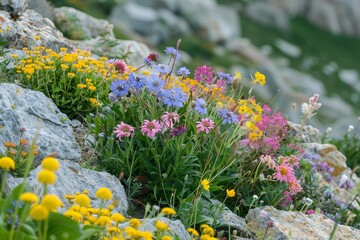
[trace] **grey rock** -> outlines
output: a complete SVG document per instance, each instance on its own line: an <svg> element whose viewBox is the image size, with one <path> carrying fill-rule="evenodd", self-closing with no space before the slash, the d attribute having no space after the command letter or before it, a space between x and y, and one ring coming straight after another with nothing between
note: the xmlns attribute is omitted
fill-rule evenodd
<svg viewBox="0 0 360 240"><path fill-rule="evenodd" d="M87 14L70 7L62 7L54 9L54 16L55 14L54 22L58 29L67 37L74 40L80 40L91 39L100 36L109 36L114 37L113 29L113 25L106 20L97 19Z"/></svg>
<svg viewBox="0 0 360 240"><path fill-rule="evenodd" d="M263 65L269 59L263 54L262 54L260 50L253 45L249 39L245 38L232 38L225 42L225 47L227 50L235 55L245 59L253 63L255 63L259 65Z"/></svg>
<svg viewBox="0 0 360 240"><path fill-rule="evenodd" d="M309 20L313 23L321 27L326 29L335 34L339 34L341 31L341 27L340 22L338 18L337 10L331 2L333 1L324 1L320 0L322 1L312 1L311 6L307 15Z"/></svg>
<svg viewBox="0 0 360 240"><path fill-rule="evenodd" d="M36 133L40 133L37 143L39 153L36 157L35 165L38 165L44 157L55 152L57 153L57 158L78 161L80 158L80 148L73 135L73 130L70 125L63 123L67 116L59 111L55 104L41 92L24 89L14 84L2 83L0 86L0 124L2 128L0 131L0 142L8 141L18 143L20 139L19 127L27 129L23 134L22 138L26 139L31 142ZM4 152L5 148L1 143L0 151Z"/></svg>
<svg viewBox="0 0 360 240"><path fill-rule="evenodd" d="M127 198L123 187L118 179L110 174L105 172L98 172L80 167L77 163L70 161L60 161L60 168L56 173L57 179L54 185L48 185L47 188L48 193L56 194L61 199L65 206L63 210L68 209L71 205L64 196L68 194L73 195L77 192L81 192L85 190L89 191L88 195L91 200L92 207L96 208L100 206L100 200L95 197L96 190L102 187L108 187L112 192L113 196L112 200L117 202L113 211L125 214L128 208ZM27 183L30 191L41 193L43 190L43 186L38 184L37 176L42 166L38 166L37 168L31 171L27 179ZM6 180L6 191L8 192L22 182L23 178L16 178L9 176Z"/></svg>
<svg viewBox="0 0 360 240"><path fill-rule="evenodd" d="M246 217L248 229L253 233L265 232L269 221L273 223L273 227L268 229L267 234L267 238L277 240L303 240L308 239L328 240L335 223L330 219L323 215L319 214L306 215L302 212L282 211L269 206L250 210ZM351 239L356 240L360 240L360 230L348 226L338 225L337 229L335 233L334 239L345 240Z"/></svg>
<svg viewBox="0 0 360 240"><path fill-rule="evenodd" d="M127 63L135 67L139 67L139 66L143 65L143 59L151 52L149 48L144 44L134 41L130 40L126 40L108 39L98 37L93 39L81 41L72 41L73 44L79 49L85 50L89 48L97 55L108 56L110 53L112 58L120 58L124 52L130 52L126 60ZM111 41L111 47L107 48L106 42Z"/></svg>
<svg viewBox="0 0 360 240"><path fill-rule="evenodd" d="M283 10L273 5L266 2L256 1L254 1L247 5L245 12L246 15L253 20L264 25L278 28L280 30L284 31L288 31L289 29L289 17L286 11Z"/></svg>
<svg viewBox="0 0 360 240"><path fill-rule="evenodd" d="M21 49L25 47L29 48L40 45L57 51L62 47L72 49L73 47L68 40L64 38L62 33L56 29L55 25L48 19L43 17L38 13L33 10L29 9L22 13L22 14L16 21L12 19L9 13L4 11L0 11L0 22L2 29L10 28L10 30L4 32L3 34L5 38L10 44L10 48L14 48ZM35 40L34 37L39 36L42 38L39 40Z"/></svg>
<svg viewBox="0 0 360 240"><path fill-rule="evenodd" d="M284 40L280 39L276 39L275 42L275 46L279 48L282 52L291 57L297 58L298 57L301 55L301 49L298 47Z"/></svg>
<svg viewBox="0 0 360 240"><path fill-rule="evenodd" d="M156 230L155 224L158 219L162 222L167 223L170 225L168 227L172 230L170 235L174 237L177 236L181 239L191 239L190 235L187 231L185 227L181 222L180 220L176 220L174 221L169 219L165 217L161 217L161 218L146 219L142 220L142 224L139 227L140 230L145 231L155 232Z"/></svg>
<svg viewBox="0 0 360 240"><path fill-rule="evenodd" d="M28 0L28 8L33 10L37 12L43 16L45 18L49 18L52 22L54 19L54 15L53 10L54 10L53 6L50 5L49 1L45 0Z"/></svg>
<svg viewBox="0 0 360 240"><path fill-rule="evenodd" d="M293 135L295 136L301 129L301 133L298 137L304 142L307 143L320 142L320 131L316 128L310 125L306 125L302 127L301 126L300 124L296 124L290 121L288 121L289 130L294 132Z"/></svg>
<svg viewBox="0 0 360 240"><path fill-rule="evenodd" d="M0 10L5 10L3 11L9 12L14 19L18 18L28 7L28 3L27 0L0 0Z"/></svg>

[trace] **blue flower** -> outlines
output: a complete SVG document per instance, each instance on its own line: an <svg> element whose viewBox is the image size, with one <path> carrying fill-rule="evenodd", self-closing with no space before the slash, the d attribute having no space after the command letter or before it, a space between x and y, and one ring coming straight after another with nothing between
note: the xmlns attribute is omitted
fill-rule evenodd
<svg viewBox="0 0 360 240"><path fill-rule="evenodd" d="M181 59L181 55L180 55L179 51L172 47L167 47L165 51L165 53L175 58L175 60L179 60Z"/></svg>
<svg viewBox="0 0 360 240"><path fill-rule="evenodd" d="M164 104L170 107L172 106L177 107L182 107L187 99L187 94L182 92L182 90L178 88L174 88L170 89L167 89L163 90L161 95L163 99L162 100Z"/></svg>
<svg viewBox="0 0 360 240"><path fill-rule="evenodd" d="M220 72L217 73L219 79L222 80L229 82L227 83L232 83L233 79L230 75L231 74Z"/></svg>
<svg viewBox="0 0 360 240"><path fill-rule="evenodd" d="M126 96L129 92L129 85L127 81L121 80L117 80L111 83L110 89L115 96L120 97Z"/></svg>
<svg viewBox="0 0 360 240"><path fill-rule="evenodd" d="M182 67L178 69L177 74L182 76L183 77L187 77L190 73L190 72L186 67Z"/></svg>
<svg viewBox="0 0 360 240"><path fill-rule="evenodd" d="M237 124L239 123L237 115L236 115L232 112L227 109L223 108L225 109L218 110L217 112L219 116L223 119L222 124L230 123L230 124L234 123L232 124Z"/></svg>
<svg viewBox="0 0 360 240"><path fill-rule="evenodd" d="M145 84L146 77L142 75L136 75L132 73L131 73L128 78L129 84L131 87L132 88L136 90L137 91L139 91Z"/></svg>
<svg viewBox="0 0 360 240"><path fill-rule="evenodd" d="M156 75L152 73L145 83L147 88L150 90L148 91L152 91L156 93L158 92L164 87L165 83L163 80Z"/></svg>
<svg viewBox="0 0 360 240"><path fill-rule="evenodd" d="M207 114L206 103L206 102L203 98L199 98L195 101L195 105L194 109L201 114Z"/></svg>
<svg viewBox="0 0 360 240"><path fill-rule="evenodd" d="M155 71L156 71L161 74L168 74L170 71L170 67L168 65L162 64L157 64L159 65L155 65Z"/></svg>
<svg viewBox="0 0 360 240"><path fill-rule="evenodd" d="M144 58L144 64L149 67L152 68L154 65L154 63L152 62L153 61L147 58Z"/></svg>

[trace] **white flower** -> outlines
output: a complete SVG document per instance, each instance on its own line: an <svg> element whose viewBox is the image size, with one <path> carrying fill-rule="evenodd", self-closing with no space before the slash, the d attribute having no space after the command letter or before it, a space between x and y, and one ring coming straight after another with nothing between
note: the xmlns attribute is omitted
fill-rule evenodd
<svg viewBox="0 0 360 240"><path fill-rule="evenodd" d="M354 126L353 125L349 125L347 131L349 133L353 131L354 130Z"/></svg>
<svg viewBox="0 0 360 240"><path fill-rule="evenodd" d="M330 133L332 130L332 128L330 127L328 127L325 132L326 132L326 134Z"/></svg>
<svg viewBox="0 0 360 240"><path fill-rule="evenodd" d="M341 187L349 180L348 176L347 176L343 174L340 179L339 182L339 187Z"/></svg>

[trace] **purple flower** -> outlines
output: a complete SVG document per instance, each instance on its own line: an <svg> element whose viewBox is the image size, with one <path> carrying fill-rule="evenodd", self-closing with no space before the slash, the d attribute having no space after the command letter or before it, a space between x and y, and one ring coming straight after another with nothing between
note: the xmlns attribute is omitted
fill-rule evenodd
<svg viewBox="0 0 360 240"><path fill-rule="evenodd" d="M178 50L172 47L167 47L165 51L165 53L169 55L174 58L176 59L174 60L180 60L181 56Z"/></svg>
<svg viewBox="0 0 360 240"><path fill-rule="evenodd" d="M227 109L223 108L225 109L221 109L217 111L218 115L223 119L222 124L230 123L230 124L234 123L232 124L237 124L239 123L237 115L236 115L232 112Z"/></svg>
<svg viewBox="0 0 360 240"><path fill-rule="evenodd" d="M165 83L163 80L156 75L152 73L145 83L147 88L151 91L155 92L156 93L158 92L164 87Z"/></svg>
<svg viewBox="0 0 360 240"><path fill-rule="evenodd" d="M156 71L161 74L168 74L170 71L170 67L164 64L157 64L159 65L155 65L155 71Z"/></svg>
<svg viewBox="0 0 360 240"><path fill-rule="evenodd" d="M150 59L146 58L144 58L144 64L149 67L151 68L155 65L154 64Z"/></svg>
<svg viewBox="0 0 360 240"><path fill-rule="evenodd" d="M132 73L131 73L128 78L129 84L132 87L130 88L137 90L135 91L139 91L145 84L146 77L142 75L136 75Z"/></svg>
<svg viewBox="0 0 360 240"><path fill-rule="evenodd" d="M187 94L182 92L182 90L178 88L173 88L171 89L167 89L163 90L161 95L163 99L162 99L164 104L170 107L172 106L177 107L182 107L184 103L187 99Z"/></svg>
<svg viewBox="0 0 360 240"><path fill-rule="evenodd" d="M232 83L233 79L230 75L231 74L220 72L217 73L219 80L223 80L230 84Z"/></svg>
<svg viewBox="0 0 360 240"><path fill-rule="evenodd" d="M117 80L111 83L110 89L115 96L120 97L126 96L129 92L129 86L127 81L119 80Z"/></svg>
<svg viewBox="0 0 360 240"><path fill-rule="evenodd" d="M190 73L190 71L185 67L181 67L177 72L177 74L182 76L183 77L187 77Z"/></svg>
<svg viewBox="0 0 360 240"><path fill-rule="evenodd" d="M206 103L206 101L202 98L198 98L195 102L195 106L194 108L198 113L203 114L207 114Z"/></svg>
<svg viewBox="0 0 360 240"><path fill-rule="evenodd" d="M213 76L214 72L211 67L204 65L205 66L197 67L197 68L194 73L194 79L198 81L199 82L205 81L206 83L211 84L213 80Z"/></svg>
<svg viewBox="0 0 360 240"><path fill-rule="evenodd" d="M182 134L186 131L185 125L184 124L180 124L180 125L176 127L171 130L170 135L173 137L178 136Z"/></svg>

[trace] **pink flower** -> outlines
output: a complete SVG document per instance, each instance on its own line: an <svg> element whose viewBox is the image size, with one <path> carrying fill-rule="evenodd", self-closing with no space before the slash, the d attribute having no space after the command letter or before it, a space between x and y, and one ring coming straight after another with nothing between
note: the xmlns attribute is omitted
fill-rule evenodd
<svg viewBox="0 0 360 240"><path fill-rule="evenodd" d="M204 65L205 66L197 67L197 68L194 73L194 79L198 81L198 82L202 82L203 81L209 84L211 84L213 81L213 76L214 72L211 67Z"/></svg>
<svg viewBox="0 0 360 240"><path fill-rule="evenodd" d="M201 121L196 123L197 131L197 133L199 133L203 131L205 131L207 135L214 127L214 123L211 119L207 118L203 118L205 119L201 119Z"/></svg>
<svg viewBox="0 0 360 240"><path fill-rule="evenodd" d="M131 133L135 131L134 130L135 128L129 125L122 122L118 125L117 125L114 131L114 132L121 142L121 138L124 136L125 137L130 137Z"/></svg>
<svg viewBox="0 0 360 240"><path fill-rule="evenodd" d="M163 122L166 127L171 129L172 127L173 129L174 124L178 122L179 120L179 115L177 113L173 112L170 113L166 112L165 112L161 118L162 118Z"/></svg>
<svg viewBox="0 0 360 240"><path fill-rule="evenodd" d="M260 162L266 165L271 169L275 169L277 164L275 162L273 158L269 155L264 155L260 156Z"/></svg>
<svg viewBox="0 0 360 240"><path fill-rule="evenodd" d="M274 178L282 182L284 182L288 183L293 181L296 180L294 173L294 170L292 166L286 163L283 163L275 167L276 172L273 174Z"/></svg>
<svg viewBox="0 0 360 240"><path fill-rule="evenodd" d="M145 120L144 121L142 124L141 129L142 134L152 138L153 137L160 131L161 131L162 127L158 120L153 120L151 121Z"/></svg>
<svg viewBox="0 0 360 240"><path fill-rule="evenodd" d="M293 180L288 183L289 190L291 195L295 195L302 190L302 188L298 181L294 178Z"/></svg>
<svg viewBox="0 0 360 240"><path fill-rule="evenodd" d="M121 60L113 60L112 63L115 68L120 74L124 74L128 72L129 72L129 68L125 61Z"/></svg>
<svg viewBox="0 0 360 240"><path fill-rule="evenodd" d="M311 209L308 209L306 212L307 215L310 215L315 214L315 210Z"/></svg>
<svg viewBox="0 0 360 240"><path fill-rule="evenodd" d="M288 205L293 203L292 197L289 191L287 190L283 192L283 199L281 203L281 207L285 208L287 205L288 207Z"/></svg>

